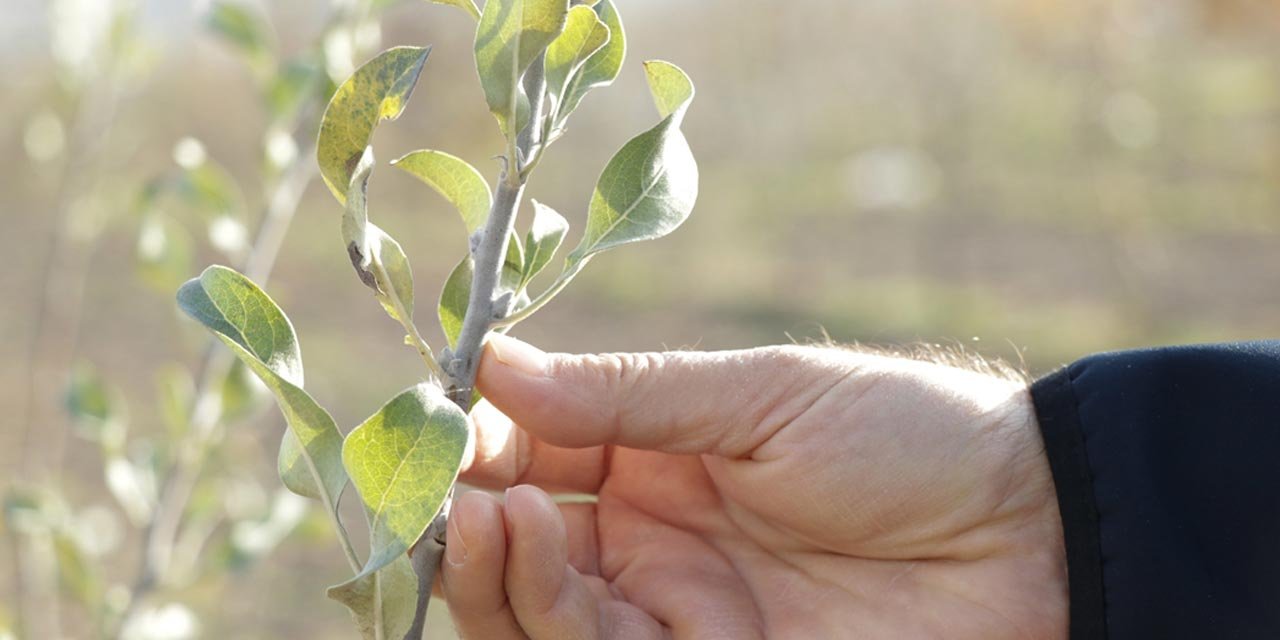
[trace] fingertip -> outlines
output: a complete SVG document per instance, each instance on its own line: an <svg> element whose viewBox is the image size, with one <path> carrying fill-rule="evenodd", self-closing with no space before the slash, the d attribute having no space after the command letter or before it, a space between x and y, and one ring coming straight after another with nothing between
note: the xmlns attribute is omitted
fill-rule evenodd
<svg viewBox="0 0 1280 640"><path fill-rule="evenodd" d="M564 539L565 535L565 527L562 515L551 496L540 488L530 485L520 485L507 489L504 498L504 513L509 531L518 531L526 538ZM519 543L513 539L513 544Z"/></svg>
<svg viewBox="0 0 1280 640"><path fill-rule="evenodd" d="M513 601L532 603L535 608L540 606L545 609L543 601L548 597L553 598L560 591L564 567L568 565L567 538L564 520L557 506L548 494L535 486L521 485L507 490L504 500L504 507L509 545L509 554L507 560L506 584L508 595Z"/></svg>
<svg viewBox="0 0 1280 640"><path fill-rule="evenodd" d="M486 382L507 381L513 379L536 380L544 377L549 359L548 354L527 343L512 337L491 332L484 345L477 374L477 381L483 393L486 387Z"/></svg>
<svg viewBox="0 0 1280 640"><path fill-rule="evenodd" d="M454 503L446 533L447 544L441 574L442 588L449 606L449 611L460 637L493 638L522 637L522 633L509 605L504 584L507 544L502 503L495 497L484 492L474 491L459 495Z"/></svg>
<svg viewBox="0 0 1280 640"><path fill-rule="evenodd" d="M502 505L495 497L482 492L475 491L461 494L455 499L446 530L446 544L442 575L444 591L452 606L461 610L484 611L500 609L505 601L503 586L503 575L506 558L506 538Z"/></svg>

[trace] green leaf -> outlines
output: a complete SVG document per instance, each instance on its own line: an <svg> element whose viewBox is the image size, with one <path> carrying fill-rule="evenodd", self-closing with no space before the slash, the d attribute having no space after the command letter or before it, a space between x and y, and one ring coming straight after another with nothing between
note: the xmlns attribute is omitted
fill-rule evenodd
<svg viewBox="0 0 1280 640"><path fill-rule="evenodd" d="M367 640L382 639L399 639L407 634L412 624L416 607L417 579L408 556L400 556L382 569L354 580L328 588L326 596L348 607L362 638Z"/></svg>
<svg viewBox="0 0 1280 640"><path fill-rule="evenodd" d="M279 122L292 120L310 97L317 96L327 78L323 66L312 59L292 60L282 66L268 82L264 94L266 104L273 121Z"/></svg>
<svg viewBox="0 0 1280 640"><path fill-rule="evenodd" d="M177 442L187 433L190 418L195 402L196 387L190 371L174 362L161 367L157 372L155 378L158 411L167 430L171 441ZM240 365L242 372L244 366Z"/></svg>
<svg viewBox="0 0 1280 640"><path fill-rule="evenodd" d="M343 462L370 516L371 555L358 577L368 575L403 556L422 534L439 510L457 475L469 434L466 415L436 385L424 383L402 392L349 434L343 446Z"/></svg>
<svg viewBox="0 0 1280 640"><path fill-rule="evenodd" d="M568 87L564 93L564 102L557 112L559 121L555 123L557 128L562 127L565 120L578 106L587 93L592 89L610 85L619 74L625 58L626 46L625 31L618 11L612 0L602 0L593 8L609 30L610 38L603 47L590 56L577 72L572 75Z"/></svg>
<svg viewBox="0 0 1280 640"><path fill-rule="evenodd" d="M72 372L71 381L66 391L65 402L66 408L74 419L103 423L114 418L117 393L109 389L106 381L96 370L86 363L81 363Z"/></svg>
<svg viewBox="0 0 1280 640"><path fill-rule="evenodd" d="M569 257L570 263L580 263L596 253L619 245L665 236L684 222L693 209L698 194L698 171L695 159L679 127L693 95L692 85L682 70L668 63L654 61L645 65L656 104L664 117L658 125L627 142L606 166L599 179L589 207L587 228L579 245Z"/></svg>
<svg viewBox="0 0 1280 640"><path fill-rule="evenodd" d="M438 317L450 348L455 348L469 304L474 265L472 256L468 255L456 266L447 279L440 296L438 308ZM497 295L519 291L523 282L524 255L519 243L518 236L513 232L508 244L508 250L499 283ZM529 302L528 296L522 292L515 300L515 309Z"/></svg>
<svg viewBox="0 0 1280 640"><path fill-rule="evenodd" d="M483 176L470 164L455 156L436 150L418 150L410 153L390 163L420 179L457 208L469 233L474 233L484 227L492 206L492 196L490 188Z"/></svg>
<svg viewBox="0 0 1280 640"><path fill-rule="evenodd" d="M301 495L318 499L333 512L348 478L341 462L342 437L332 417L303 390L303 369L300 350L292 325L272 299L246 277L226 267L212 266L180 288L177 297L180 308L215 334L273 393L291 431L301 445L291 454L294 458L291 467L300 470L282 478L290 489Z"/></svg>
<svg viewBox="0 0 1280 640"><path fill-rule="evenodd" d="M430 0L437 4L453 6L461 9L477 20L481 19L481 14L473 0Z"/></svg>
<svg viewBox="0 0 1280 640"><path fill-rule="evenodd" d="M340 86L331 99L322 118L317 153L323 179L339 202L345 204L356 167L369 144L374 129L380 121L397 118L403 111L430 52L430 47L395 47L383 52L362 66Z"/></svg>
<svg viewBox="0 0 1280 640"><path fill-rule="evenodd" d="M529 114L529 103L521 85L521 77L533 62L564 29L568 10L568 0L487 0L477 30L474 50L477 68L490 110L498 121L501 130L508 139L513 139L525 125Z"/></svg>
<svg viewBox="0 0 1280 640"><path fill-rule="evenodd" d="M184 169L173 187L183 201L210 219L223 215L238 217L243 216L244 206L243 195L229 171L221 165L209 159L205 159L197 165Z"/></svg>
<svg viewBox="0 0 1280 640"><path fill-rule="evenodd" d="M448 344L451 349L456 347L468 306L474 266L472 257L468 254L453 270L447 279L442 290L438 306L438 317Z"/></svg>
<svg viewBox="0 0 1280 640"><path fill-rule="evenodd" d="M503 272L500 281L500 287L506 286L510 290L514 290L519 283L518 275L523 273L525 262L525 252L518 234L513 229L509 234ZM518 278L513 281L509 278L514 274Z"/></svg>
<svg viewBox="0 0 1280 640"><path fill-rule="evenodd" d="M53 547L56 555L58 572L61 586L82 603L92 609L100 604L103 595L104 585L97 564L91 561L77 540L67 531L58 531L52 537Z"/></svg>
<svg viewBox="0 0 1280 640"><path fill-rule="evenodd" d="M551 43L547 50L546 59L546 70L547 92L557 105L561 102L574 75L590 57L603 47L610 39L610 29L590 6L580 5L570 8L564 32Z"/></svg>
<svg viewBox="0 0 1280 640"><path fill-rule="evenodd" d="M236 3L221 1L213 5L206 19L207 26L215 33L240 50L254 63L261 63L269 59L273 45L272 31L267 21L243 5Z"/></svg>
<svg viewBox="0 0 1280 640"><path fill-rule="evenodd" d="M694 97L694 88L690 78L679 67L663 61L647 61L645 65L646 76L653 99L662 119L676 114L677 121Z"/></svg>
<svg viewBox="0 0 1280 640"><path fill-rule="evenodd" d="M119 453L124 446L125 434L125 400L123 394L106 380L93 366L86 362L75 366L65 393L65 406L72 419L76 432L90 441L99 443L104 451L111 454Z"/></svg>
<svg viewBox="0 0 1280 640"><path fill-rule="evenodd" d="M561 245L569 227L568 222L559 213L535 200L533 204L535 212L532 224L526 238L526 257L523 270L522 284L526 284L547 266Z"/></svg>

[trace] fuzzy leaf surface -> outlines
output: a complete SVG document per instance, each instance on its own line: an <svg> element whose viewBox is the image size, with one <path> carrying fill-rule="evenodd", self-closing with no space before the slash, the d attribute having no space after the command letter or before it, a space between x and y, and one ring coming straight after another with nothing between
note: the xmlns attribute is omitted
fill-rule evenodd
<svg viewBox="0 0 1280 640"><path fill-rule="evenodd" d="M525 242L525 258L521 284L526 284L549 264L562 243L570 225L566 219L553 209L534 200L534 217Z"/></svg>
<svg viewBox="0 0 1280 640"><path fill-rule="evenodd" d="M270 297L246 277L227 267L212 266L179 289L177 299L181 309L216 335L272 392L299 446L281 456L282 479L291 491L323 501L327 509L334 510L348 478L341 461L342 437L333 419L303 388L303 369L300 350L291 322Z"/></svg>
<svg viewBox="0 0 1280 640"><path fill-rule="evenodd" d="M328 588L326 593L329 598L339 602L348 608L363 639L370 640L381 638L396 640L404 637L411 627L416 607L417 578L407 556L402 556L372 574Z"/></svg>
<svg viewBox="0 0 1280 640"><path fill-rule="evenodd" d="M605 45L589 57L577 72L573 74L563 99L564 103L559 110L559 121L556 126L561 126L566 118L577 108L587 93L593 89L610 85L619 74L625 58L626 46L626 36L622 21L613 0L603 0L594 6L596 13L609 29L610 37Z"/></svg>
<svg viewBox="0 0 1280 640"><path fill-rule="evenodd" d="M687 219L695 204L698 192L698 169L691 150L679 127L693 95L692 84L681 69L667 62L646 62L646 69L655 102L664 118L658 125L627 142L606 166L599 179L589 206L587 228L579 245L569 257L570 263L578 263L601 251L628 243L658 238L670 233Z"/></svg>
<svg viewBox="0 0 1280 640"><path fill-rule="evenodd" d="M539 54L543 53L565 27L568 9L568 0L490 0L485 2L477 30L474 48L477 69L489 108L498 122L502 133L509 139L514 139L529 118L529 98L524 93L521 83L522 76Z"/></svg>
<svg viewBox="0 0 1280 640"><path fill-rule="evenodd" d="M424 383L402 392L349 434L342 451L343 462L369 515L371 550L369 558L356 580L377 571L403 556L418 539L438 512L457 475L469 434L466 415L436 385Z"/></svg>
<svg viewBox="0 0 1280 640"><path fill-rule="evenodd" d="M473 259L469 254L453 269L442 290L438 307L438 315L441 326L450 348L456 347L466 313L469 306L474 264ZM508 243L508 250L496 295L518 291L523 281L524 258L523 251L519 249L518 237L513 234ZM513 303L516 310L529 302L528 296L522 292Z"/></svg>
<svg viewBox="0 0 1280 640"><path fill-rule="evenodd" d="M492 204L492 194L488 183L478 170L464 160L444 152L432 150L418 150L410 153L392 162L393 165L420 179L443 197L457 209L469 233L473 233L482 228L487 220Z"/></svg>
<svg viewBox="0 0 1280 640"><path fill-rule="evenodd" d="M594 9L586 5L578 5L570 8L565 29L548 47L546 57L546 76L548 93L557 105L563 98L573 76L589 58L610 41L610 30Z"/></svg>

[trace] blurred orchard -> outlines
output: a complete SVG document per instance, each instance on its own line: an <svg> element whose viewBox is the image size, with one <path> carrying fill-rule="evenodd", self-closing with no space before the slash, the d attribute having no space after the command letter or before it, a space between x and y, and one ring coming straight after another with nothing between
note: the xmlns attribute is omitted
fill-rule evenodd
<svg viewBox="0 0 1280 640"><path fill-rule="evenodd" d="M1094 351L1149 345L1276 336L1280 312L1280 0L792 0L788 2L618 0L631 52L614 90L593 93L535 179L538 197L581 227L594 179L614 149L653 122L639 61L658 56L681 65L698 83L698 100L683 126L702 170L699 206L679 234L599 258L575 287L518 334L546 349L580 351L731 348L811 339L952 345L1014 362L1036 375ZM5 505L0 534L0 637L107 637L128 617L127 638L342 638L352 634L346 611L321 593L346 575L322 517L279 488L274 468L281 421L271 402L242 377L216 381L224 411L174 543L166 579L132 602L159 481L184 435L207 344L206 333L177 316L172 291L208 263L244 261L265 217L284 209L292 218L266 288L292 317L307 357L309 389L347 429L419 375L420 364L353 274L338 233L339 211L314 176L313 137L324 90L382 47L404 44L435 46L407 112L376 133L381 161L422 146L451 150L494 177L502 144L474 76L471 17L419 0L255 0L191 3L174 0L0 0L0 232L4 255L0 276L0 459ZM402 172L380 171L371 183L377 218L406 246L425 300L432 297L458 258L451 206ZM443 601L432 606L433 638L451 634Z"/></svg>

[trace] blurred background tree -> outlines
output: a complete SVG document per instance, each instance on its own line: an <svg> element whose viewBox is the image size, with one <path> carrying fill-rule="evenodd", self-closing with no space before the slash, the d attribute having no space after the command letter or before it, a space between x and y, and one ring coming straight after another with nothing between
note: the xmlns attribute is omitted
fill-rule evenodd
<svg viewBox="0 0 1280 640"><path fill-rule="evenodd" d="M1093 351L1153 344L1274 336L1280 320L1280 269L1271 268L1280 231L1280 2L1273 0L798 0L785 3L620 1L632 52L615 89L590 100L536 178L539 195L580 227L592 179L627 134L651 124L639 61L659 53L699 78L699 105L684 126L702 168L702 198L685 229L661 242L602 257L562 299L520 330L543 348L579 351L737 347L823 337L839 341L956 343L1042 372ZM21 576L25 564L52 564L60 573L0 588L0 630L29 602L43 617L32 630L85 638L134 585L146 507L174 454L167 447L205 361L203 332L176 320L170 285L210 261L243 260L289 166L311 166L305 113L281 122L270 89L290 61L320 66L320 77L346 77L368 40L436 47L406 114L377 133L385 159L421 145L450 149L492 175L486 158L501 146L472 75L470 18L415 0L384 2L334 35L331 21L359 7L346 1L248 0L231 5L266 24L265 51L234 21L209 29L220 3L149 0L0 0L0 193L6 269L0 269L0 457L6 488L37 485L49 491L6 492L4 575ZM279 431L274 411L247 410L235 426L216 432L216 450L192 502L180 557L189 575L149 598L150 612L177 634L186 626L210 637L343 637L350 628L340 605L315 606L314 589L342 575L323 526L276 497L273 466ZM268 290L295 319L312 371L307 387L348 428L418 375L418 366L349 271L332 205L314 180L303 192ZM372 185L380 216L407 248L422 286L438 287L456 259L453 238L432 234L455 216L447 204L399 172L382 172ZM144 504L115 499L104 479L103 452L132 466L114 479ZM35 513L47 524L44 544L18 543ZM284 534L291 539L260 564L245 549L271 550ZM128 446L108 448L122 421L129 427Z"/></svg>

